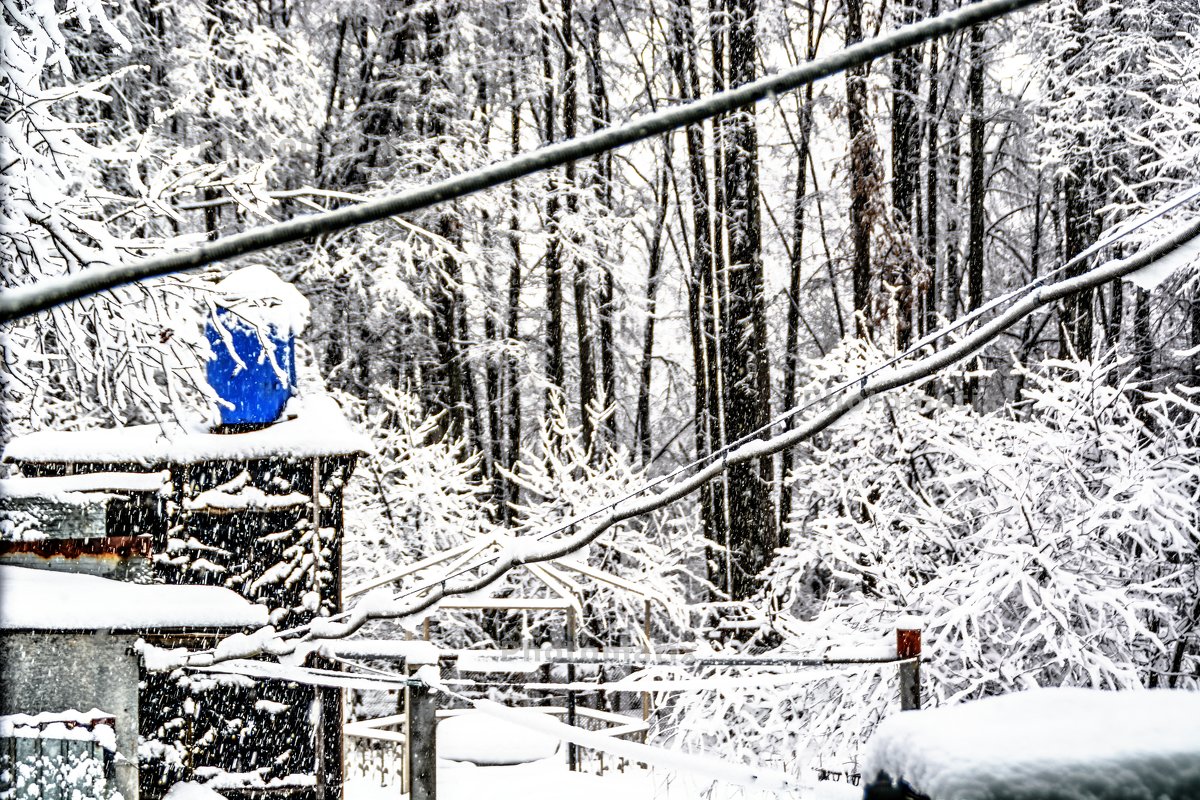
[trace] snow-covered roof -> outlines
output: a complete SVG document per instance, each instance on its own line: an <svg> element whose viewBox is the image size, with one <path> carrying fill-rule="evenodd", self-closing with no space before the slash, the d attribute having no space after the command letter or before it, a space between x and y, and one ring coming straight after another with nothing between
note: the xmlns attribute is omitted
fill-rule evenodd
<svg viewBox="0 0 1200 800"><path fill-rule="evenodd" d="M883 721L868 746L864 774L872 780L882 771L934 800L1027 800L1070 797L1080 800L1116 800L1134 797L1200 797L1200 692L1176 690L1144 690L1117 692L1059 687L1012 694L941 708L900 713Z"/></svg>
<svg viewBox="0 0 1200 800"><path fill-rule="evenodd" d="M131 630L173 628L236 628L265 625L268 620L267 608L252 603L229 589L211 586L143 585L87 575L4 565L0 566L0 630Z"/></svg>
<svg viewBox="0 0 1200 800"><path fill-rule="evenodd" d="M327 456L366 452L370 441L352 427L335 401L327 395L312 395L291 399L281 421L257 431L232 434L210 434L202 423L171 423L78 431L41 431L13 439L4 451L5 460L39 463L72 462L159 465L170 463L195 463L214 460L246 460L258 458Z"/></svg>

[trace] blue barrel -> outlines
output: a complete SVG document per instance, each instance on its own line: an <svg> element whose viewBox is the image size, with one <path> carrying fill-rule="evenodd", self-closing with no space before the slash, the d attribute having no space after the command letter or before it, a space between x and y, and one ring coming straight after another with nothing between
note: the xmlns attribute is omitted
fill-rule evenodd
<svg viewBox="0 0 1200 800"><path fill-rule="evenodd" d="M207 366L207 380L218 396L221 425L264 425L279 419L296 383L295 338L291 331L280 332L274 325L253 326L237 315L218 306L215 318L206 325L206 335L213 355ZM269 342L272 352L268 353L263 340Z"/></svg>

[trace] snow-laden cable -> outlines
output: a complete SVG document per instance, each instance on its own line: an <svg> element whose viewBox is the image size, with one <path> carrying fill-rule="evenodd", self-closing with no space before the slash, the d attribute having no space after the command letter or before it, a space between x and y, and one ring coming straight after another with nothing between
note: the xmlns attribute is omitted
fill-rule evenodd
<svg viewBox="0 0 1200 800"><path fill-rule="evenodd" d="M1017 288L998 296L873 367L828 389L810 400L781 412L766 424L719 448L696 458L625 493L542 531L534 538L542 540L571 529L694 469L714 462L746 444L760 439L777 427L798 415L828 403L839 395L909 358L984 316L1009 303L1017 301L1088 258L1130 236L1171 211L1200 197L1200 185L1180 193L1156 207L1122 222L1110 229L1091 246L1054 269ZM481 558L472 563L445 570L432 580L414 586L397 595L397 599L423 594L437 586L495 562L500 556L493 555ZM381 579L376 585L389 582Z"/></svg>
<svg viewBox="0 0 1200 800"><path fill-rule="evenodd" d="M364 203L256 228L196 246L191 250L148 258L130 263L97 265L78 272L0 292L0 324L106 290L153 277L190 270L256 252L438 205L524 177L641 141L770 98L890 54L1036 4L1043 0L982 0L953 11L856 44L832 54L703 99L646 114L624 124L548 146L443 180Z"/></svg>
<svg viewBox="0 0 1200 800"><path fill-rule="evenodd" d="M407 602L396 602L405 596L388 598L374 592L350 610L328 618L319 618L297 628L245 642L245 646L228 647L228 656L219 649L180 655L175 665L208 666L231 657L248 657L257 646L257 652L296 646L281 637L344 638L372 620L412 617L426 611L445 598L483 590L519 564L554 560L581 549L620 522L657 510L690 494L732 466L765 457L797 445L834 425L870 397L920 381L980 350L1008 328L1044 306L1071 295L1138 272L1200 244L1200 217L1195 217L1169 235L1127 257L1105 263L1078 276L1033 289L999 315L961 339L916 361L856 382L856 389L847 393L839 403L801 425L766 440L747 443L719 461L649 497L612 509L582 531L539 548L509 549L490 559L488 571L457 583L448 576L424 587L425 595Z"/></svg>

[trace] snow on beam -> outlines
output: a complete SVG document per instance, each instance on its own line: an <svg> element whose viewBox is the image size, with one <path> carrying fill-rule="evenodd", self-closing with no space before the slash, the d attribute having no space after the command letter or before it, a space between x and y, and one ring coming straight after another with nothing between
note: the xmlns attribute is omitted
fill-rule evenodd
<svg viewBox="0 0 1200 800"><path fill-rule="evenodd" d="M711 756L675 751L616 738L603 733L583 730L552 719L536 710L511 708L488 700L477 700L472 703L479 711L564 741L621 756L633 761L756 789L781 792L796 789L797 782L792 776L780 771L724 761Z"/></svg>

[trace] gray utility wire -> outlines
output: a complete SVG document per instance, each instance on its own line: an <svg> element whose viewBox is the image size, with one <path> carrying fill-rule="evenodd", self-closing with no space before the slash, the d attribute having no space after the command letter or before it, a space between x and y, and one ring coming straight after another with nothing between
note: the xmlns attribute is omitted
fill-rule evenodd
<svg viewBox="0 0 1200 800"><path fill-rule="evenodd" d="M722 460L656 494L622 508L608 508L608 513L586 529L553 543L547 550L519 554L500 553L475 566L492 566L484 573L458 583L449 583L457 573L394 596L393 602L422 591L429 592L402 605L382 604L362 606L277 633L279 639L300 637L322 639L345 638L372 619L396 619L421 613L447 597L467 594L484 589L517 564L550 561L579 550L618 523L665 506L695 491L732 465L749 462L791 448L830 427L869 398L918 381L977 352L1011 326L1042 307L1085 290L1124 277L1170 256L1178 249L1200 239L1200 216L1180 225L1172 233L1128 257L1096 267L1079 276L1036 288L995 318L950 346L870 380L865 377L838 403L800 426L742 447ZM191 666L208 666L229 657L218 657L215 650L190 653L185 662Z"/></svg>
<svg viewBox="0 0 1200 800"><path fill-rule="evenodd" d="M544 147L508 160L470 171L445 180L353 206L296 218L215 240L186 251L148 258L132 263L96 266L71 274L0 292L0 323L7 322L99 292L149 278L189 270L285 244L292 243L444 203L542 171L603 153L741 108L944 35L1032 6L1043 0L983 0L949 13L911 25L799 66L693 102L647 114L619 126Z"/></svg>
<svg viewBox="0 0 1200 800"><path fill-rule="evenodd" d="M1026 284L992 300L946 326L931 333L905 350L869 369L832 387L814 398L784 411L766 424L719 448L640 485L636 488L547 529L536 536L539 541L569 530L587 521L694 469L709 464L770 432L777 426L799 414L829 403L835 398L905 360L985 315L1010 302L1017 302L1075 265L1129 236L1173 210L1200 198L1200 186L1181 193L1163 204L1121 224L1077 256ZM439 584L496 561L499 556L491 556L440 574L436 580L415 585L396 596L401 598L420 594Z"/></svg>

